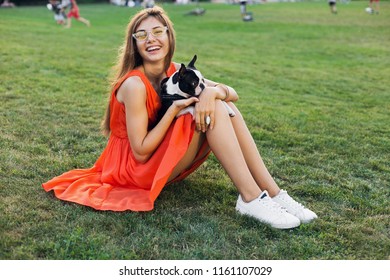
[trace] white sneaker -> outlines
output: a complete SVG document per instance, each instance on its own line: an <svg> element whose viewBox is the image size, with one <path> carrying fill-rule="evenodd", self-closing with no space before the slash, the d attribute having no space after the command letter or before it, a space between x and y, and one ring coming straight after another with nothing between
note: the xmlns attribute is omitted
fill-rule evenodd
<svg viewBox="0 0 390 280"><path fill-rule="evenodd" d="M279 194L272 198L273 201L278 203L279 204L288 210L286 211L297 217L303 223L308 223L313 220L317 218L317 215L312 211L306 208L301 204L296 201L288 195L287 191L283 190L280 190Z"/></svg>
<svg viewBox="0 0 390 280"><path fill-rule="evenodd" d="M241 195L239 195L236 206L236 209L239 213L253 217L260 221L270 225L271 226L278 229L287 229L297 227L300 225L300 220L296 217L287 212L284 208L270 198L267 191L263 191L258 198L252 201L247 203L242 200Z"/></svg>

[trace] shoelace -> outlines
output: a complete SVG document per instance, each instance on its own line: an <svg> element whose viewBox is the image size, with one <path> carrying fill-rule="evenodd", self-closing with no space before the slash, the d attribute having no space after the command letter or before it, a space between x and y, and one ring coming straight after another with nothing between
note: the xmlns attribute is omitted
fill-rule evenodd
<svg viewBox="0 0 390 280"><path fill-rule="evenodd" d="M292 207L296 209L301 210L305 208L302 204L296 201L287 194L287 192L284 192L280 197L281 199L287 203Z"/></svg>
<svg viewBox="0 0 390 280"><path fill-rule="evenodd" d="M266 206L270 208L270 210L276 213L285 213L287 210L279 204L273 201L272 199L268 198L264 198L259 200L266 205Z"/></svg>

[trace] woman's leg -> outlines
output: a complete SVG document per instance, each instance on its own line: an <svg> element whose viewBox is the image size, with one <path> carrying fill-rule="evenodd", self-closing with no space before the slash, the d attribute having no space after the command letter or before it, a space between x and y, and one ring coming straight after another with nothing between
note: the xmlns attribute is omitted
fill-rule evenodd
<svg viewBox="0 0 390 280"><path fill-rule="evenodd" d="M259 186L253 176L252 172L258 177L260 181L273 181L263 163L252 138L250 135L240 114L236 115L237 123L233 125L234 122L228 114L224 104L218 100L215 109L215 121L214 128L207 130L206 135L208 144L214 154L228 174L240 193L236 205L236 210L240 213L251 216L276 228L292 228L300 225L300 220L296 217L289 213L277 203L272 200L267 194L262 192ZM189 148L186 154L176 167L173 172L169 180L173 179L192 164L204 140L204 133L195 132ZM276 185L272 188L268 187L271 190L280 190ZM255 148L257 156L251 156L250 153L254 152ZM247 160L251 166L251 171L248 165ZM238 137L237 133L243 133ZM240 112L234 107L237 113ZM241 117L241 121L237 120Z"/></svg>
<svg viewBox="0 0 390 280"><path fill-rule="evenodd" d="M196 156L206 138L205 134L198 131L195 131L188 149L183 157L176 166L173 171L168 180L168 182L169 182L174 179L178 176L184 171L191 167L195 160L196 160Z"/></svg>
<svg viewBox="0 0 390 280"><path fill-rule="evenodd" d="M230 118L222 102L218 101L216 103L215 118L215 125L213 130L208 130L206 134L196 131L195 132L187 152L175 168L172 173L168 181L172 180L182 172L190 167L194 161L197 154L206 136L211 150L224 168L245 201L250 201L258 197L261 192L250 172L244 158Z"/></svg>
<svg viewBox="0 0 390 280"><path fill-rule="evenodd" d="M304 207L302 204L298 203L288 195L286 191L280 189L270 174L263 161L259 153L256 145L251 134L248 129L242 116L234 104L230 103L231 108L236 112L236 116L232 118L232 123L239 141L241 149L249 169L253 177L262 190L266 190L276 203L286 208L288 212L299 218L302 223L307 223L317 218L317 215L312 211Z"/></svg>
<svg viewBox="0 0 390 280"><path fill-rule="evenodd" d="M267 190L270 196L273 197L279 193L280 189L269 172L264 163L261 157L257 147L249 130L240 112L233 103L229 103L229 106L236 112L236 116L231 118L232 123L236 134L243 154L248 167L250 171L258 186L263 190Z"/></svg>
<svg viewBox="0 0 390 280"><path fill-rule="evenodd" d="M242 151L231 120L224 105L221 101L217 101L215 111L215 124L213 130L209 129L206 133L209 145L212 151L230 177L240 193L244 201L251 201L258 197L261 192L249 169Z"/></svg>

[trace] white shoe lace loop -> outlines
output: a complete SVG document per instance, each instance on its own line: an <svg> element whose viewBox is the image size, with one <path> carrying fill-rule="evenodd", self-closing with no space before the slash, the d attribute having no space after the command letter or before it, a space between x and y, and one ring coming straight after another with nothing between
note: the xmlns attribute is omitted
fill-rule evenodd
<svg viewBox="0 0 390 280"><path fill-rule="evenodd" d="M260 202L262 203L269 208L269 210L273 211L275 213L283 213L287 212L287 210L279 204L275 202L268 198L269 199L263 199L259 198Z"/></svg>
<svg viewBox="0 0 390 280"><path fill-rule="evenodd" d="M287 191L281 190L280 191L279 198L288 204L293 208L297 210L301 210L305 208L302 204L296 201L288 195Z"/></svg>

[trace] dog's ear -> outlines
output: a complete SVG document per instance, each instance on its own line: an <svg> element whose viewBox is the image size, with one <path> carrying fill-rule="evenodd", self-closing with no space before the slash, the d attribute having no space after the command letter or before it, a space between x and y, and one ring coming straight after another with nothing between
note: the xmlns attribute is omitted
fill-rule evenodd
<svg viewBox="0 0 390 280"><path fill-rule="evenodd" d="M183 77L185 73L186 69L185 65L184 65L182 62L181 67L178 72L179 73L179 77Z"/></svg>
<svg viewBox="0 0 390 280"><path fill-rule="evenodd" d="M179 73L177 72L173 74L172 79L172 83L174 84L178 83L179 77Z"/></svg>
<svg viewBox="0 0 390 280"><path fill-rule="evenodd" d="M196 67L194 65L197 59L197 55L195 54L193 58L189 64L187 65L188 67L196 70Z"/></svg>

